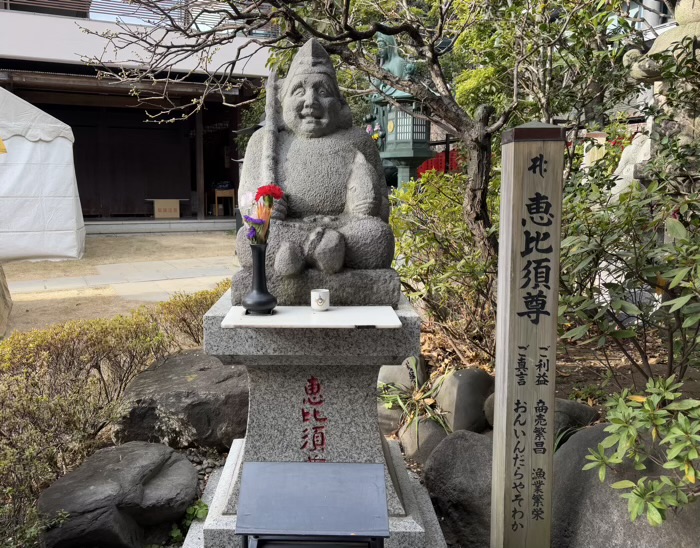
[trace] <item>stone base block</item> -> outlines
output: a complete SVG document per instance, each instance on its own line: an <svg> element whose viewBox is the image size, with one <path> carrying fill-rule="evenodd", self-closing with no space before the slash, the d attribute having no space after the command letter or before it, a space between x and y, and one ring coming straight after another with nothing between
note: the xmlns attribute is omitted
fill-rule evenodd
<svg viewBox="0 0 700 548"><path fill-rule="evenodd" d="M316 269L308 269L298 276L283 277L271 272L267 272L268 291L277 297L279 305L292 306L310 305L310 293L312 289L324 288L330 290L331 306L376 306L385 305L397 307L401 293L400 278L394 269L362 270L347 269L335 274L328 274ZM233 275L231 296L233 305L240 305L242 297L250 291L252 280L252 269L243 268Z"/></svg>
<svg viewBox="0 0 700 548"><path fill-rule="evenodd" d="M403 500L406 516L390 516L390 538L385 541L385 548L446 548L446 544L426 489L420 483L417 477L407 471L397 443L389 442L389 463L395 474ZM216 488L203 529L191 532L184 543L187 548L243 548L242 538L235 535L236 515L227 513L227 508L235 506L230 500L234 495L234 485L243 461L245 439L239 439L234 441Z"/></svg>

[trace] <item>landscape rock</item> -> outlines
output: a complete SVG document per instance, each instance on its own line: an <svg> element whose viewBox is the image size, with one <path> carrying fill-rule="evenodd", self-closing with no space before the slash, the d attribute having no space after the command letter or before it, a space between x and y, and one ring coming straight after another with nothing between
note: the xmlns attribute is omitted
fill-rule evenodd
<svg viewBox="0 0 700 548"><path fill-rule="evenodd" d="M493 427L494 421L495 407L495 394L490 394L487 398L484 403L483 409L487 422L490 427Z"/></svg>
<svg viewBox="0 0 700 548"><path fill-rule="evenodd" d="M568 429L575 429L587 426L595 421L600 417L599 413L596 409L582 403L561 398L556 398L554 415L555 431L556 434ZM484 412L489 425L493 427L494 415L494 396L493 394L486 399L484 406Z"/></svg>
<svg viewBox="0 0 700 548"><path fill-rule="evenodd" d="M635 482L642 476L652 476L664 471L662 469L637 471L629 464L622 465L613 472L609 471L605 483L600 482L597 471L581 471L587 462L588 448L595 448L608 435L604 430L607 424L599 424L582 430L574 434L554 455L553 527L552 536L552 546L559 548L598 548L603 545L618 548L693 548L698 546L700 537L700 505L692 504L677 513L667 512L667 520L660 528L651 527L643 515L634 522L630 521L626 500L620 497L621 492L610 488L612 483L627 479Z"/></svg>
<svg viewBox="0 0 700 548"><path fill-rule="evenodd" d="M389 365L381 367L378 376L378 388L383 384L392 384L405 387L409 390L413 390L414 385L408 364L409 357L400 365ZM384 436L389 436L396 432L400 425L400 421L402 414L402 410L399 406L395 406L390 409L386 407L380 398L377 407L380 430ZM428 380L426 361L422 356L417 359L416 369L418 385L421 386Z"/></svg>
<svg viewBox="0 0 700 548"><path fill-rule="evenodd" d="M78 468L59 479L41 494L38 501L38 511L51 520L65 511L69 516L58 526L48 530L43 536L44 548L82 546L99 546L103 548L142 548L149 527L157 528L180 519L197 495L197 472L186 457L163 445L140 442L132 442L120 446L103 449L91 456Z"/></svg>
<svg viewBox="0 0 700 548"><path fill-rule="evenodd" d="M494 378L486 372L480 369L460 369L449 373L445 378L436 397L437 404L446 414L446 420L453 432L460 430L468 430L476 432L481 432L486 429L488 425L484 410L484 403L488 396L494 392Z"/></svg>
<svg viewBox="0 0 700 548"><path fill-rule="evenodd" d="M554 421L555 427L555 431L557 434L568 429L576 429L590 425L597 420L600 416L599 412L594 408L582 403L570 400L560 398L556 398L555 403Z"/></svg>
<svg viewBox="0 0 700 548"><path fill-rule="evenodd" d="M3 337L7 329L9 321L9 317L13 304L5 276L2 266L0 266L0 338Z"/></svg>
<svg viewBox="0 0 700 548"><path fill-rule="evenodd" d="M385 436L389 436L395 433L399 427L402 414L402 409L396 406L389 409L380 401L377 404L378 420L381 433Z"/></svg>
<svg viewBox="0 0 700 548"><path fill-rule="evenodd" d="M217 358L207 355L201 350L193 350L170 356L136 377L127 388L124 398L127 408L119 423L115 436L119 442L138 441L162 442L179 449L191 446L207 447L224 450L230 447L233 439L245 437L248 408L248 382L246 370L241 366L223 365Z"/></svg>
<svg viewBox="0 0 700 548"><path fill-rule="evenodd" d="M399 431L399 439L405 456L417 462L424 464L433 451L448 434L437 422L429 419L416 419L411 424L403 425Z"/></svg>
<svg viewBox="0 0 700 548"><path fill-rule="evenodd" d="M411 388L414 386L411 379L409 367L407 365L408 358L400 365L387 365L380 368L378 379L378 384L392 384L404 386ZM428 380L427 367L425 360L422 356L418 358L416 370L417 370L417 382L420 387Z"/></svg>
<svg viewBox="0 0 700 548"><path fill-rule="evenodd" d="M426 463L424 479L440 521L447 544L462 548L488 548L490 541L491 482L492 474L492 442L487 436L469 431L461 430L449 435L437 446Z"/></svg>

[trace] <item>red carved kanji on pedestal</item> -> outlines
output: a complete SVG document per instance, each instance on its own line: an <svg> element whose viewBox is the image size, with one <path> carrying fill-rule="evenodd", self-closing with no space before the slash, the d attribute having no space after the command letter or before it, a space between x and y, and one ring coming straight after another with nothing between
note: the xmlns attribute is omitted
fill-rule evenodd
<svg viewBox="0 0 700 548"><path fill-rule="evenodd" d="M326 462L325 453L327 447L326 424L329 419L323 415L322 408L325 402L320 381L317 378L312 376L307 381L305 388L306 397L302 401L303 405L301 410L302 422L309 425L303 429L301 450L305 453L308 462Z"/></svg>

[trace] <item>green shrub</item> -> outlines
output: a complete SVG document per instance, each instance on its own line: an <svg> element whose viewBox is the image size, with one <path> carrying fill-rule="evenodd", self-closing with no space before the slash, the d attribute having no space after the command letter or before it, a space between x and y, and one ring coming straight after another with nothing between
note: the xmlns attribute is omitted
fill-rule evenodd
<svg viewBox="0 0 700 548"><path fill-rule="evenodd" d="M110 422L116 411L117 399L131 378L165 352L161 337L149 338L153 331L153 325L140 311L131 316L105 320L72 322L41 330L14 334L0 344L0 465L0 526L10 537L26 539L27 531L37 527L34 505L39 492L76 465L98 447L98 436Z"/></svg>
<svg viewBox="0 0 700 548"><path fill-rule="evenodd" d="M180 345L185 344L200 346L203 342L203 323L202 319L206 311L213 306L223 293L230 288L231 280L229 279L221 282L212 290L201 291L193 294L177 293L169 300L157 305L155 313L162 328L170 337Z"/></svg>
<svg viewBox="0 0 700 548"><path fill-rule="evenodd" d="M600 349L612 344L644 378L675 376L681 380L689 367L700 365L700 191L698 184L700 143L680 130L684 117L695 116L700 108L700 63L694 44L683 42L669 55L658 57L664 83L662 106L651 107L648 114L654 116L654 130L650 136L652 155L651 161L636 166L635 173L642 172L643 180L616 194L610 192L617 182L612 173L619 157L611 147L604 158L589 170L574 170L567 184L564 201L560 313L565 327L564 339L594 341ZM649 353L662 346L668 359L663 369L653 369Z"/></svg>
<svg viewBox="0 0 700 548"><path fill-rule="evenodd" d="M673 376L667 379L649 379L644 395L632 395L626 390L608 401L608 420L612 423L604 430L611 434L601 442L596 450L590 450L584 470L597 470L601 481L605 481L608 469L613 470L624 463L633 464L636 470L645 471L645 475L635 483L629 480L621 480L612 484L612 488L624 491L621 496L628 500L628 509L632 521L645 514L651 526L658 526L665 520L667 511L673 508L681 508L694 500L700 491L697 482L697 475L700 468L700 400L681 399L680 384Z"/></svg>
<svg viewBox="0 0 700 548"><path fill-rule="evenodd" d="M197 344L202 340L202 317L227 288L230 282L222 282L213 290L188 295L180 294L152 309L142 307L130 315L107 319L71 322L28 332L17 332L0 342L0 529L7 548L35 546L43 525L36 513L35 504L40 492L59 477L78 465L102 444L110 443L104 434L107 428L118 415L120 400L127 386L136 375L176 348L175 341Z"/></svg>
<svg viewBox="0 0 700 548"><path fill-rule="evenodd" d="M424 174L420 180L407 183L392 195L391 223L396 239L396 255L395 266L408 297L419 303L464 361L490 361L494 358L495 334L495 263L483 260L478 251L472 234L463 216L462 203L466 185L466 176L461 174L445 174L432 171ZM464 349L472 355L464 356Z"/></svg>

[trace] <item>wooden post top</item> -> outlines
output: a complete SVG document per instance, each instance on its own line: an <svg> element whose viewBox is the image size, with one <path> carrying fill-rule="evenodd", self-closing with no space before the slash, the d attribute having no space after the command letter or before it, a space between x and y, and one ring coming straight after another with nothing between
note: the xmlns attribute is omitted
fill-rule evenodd
<svg viewBox="0 0 700 548"><path fill-rule="evenodd" d="M502 144L504 145L512 142L533 141L566 141L566 129L562 127L538 122L530 122L505 131L502 135Z"/></svg>

